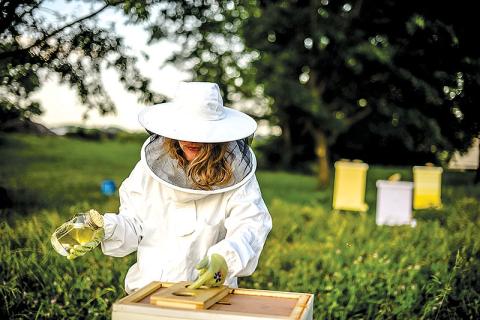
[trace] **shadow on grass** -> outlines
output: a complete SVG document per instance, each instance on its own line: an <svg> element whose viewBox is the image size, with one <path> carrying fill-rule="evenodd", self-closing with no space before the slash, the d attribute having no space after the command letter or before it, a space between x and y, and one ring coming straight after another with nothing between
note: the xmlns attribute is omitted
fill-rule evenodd
<svg viewBox="0 0 480 320"><path fill-rule="evenodd" d="M469 185L473 185L474 180L475 176L475 171L471 170L473 171L448 171L444 173L444 183L447 185L451 186L455 186L462 185L462 186Z"/></svg>
<svg viewBox="0 0 480 320"><path fill-rule="evenodd" d="M445 226L448 218L448 212L442 209L424 209L420 210L415 210L413 214L414 218L418 221L426 221L424 222L433 221L438 221L441 226Z"/></svg>

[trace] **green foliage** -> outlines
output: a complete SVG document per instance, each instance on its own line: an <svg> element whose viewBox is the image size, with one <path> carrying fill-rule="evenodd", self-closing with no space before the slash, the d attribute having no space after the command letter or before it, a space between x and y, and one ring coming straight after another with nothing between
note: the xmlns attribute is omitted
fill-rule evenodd
<svg viewBox="0 0 480 320"><path fill-rule="evenodd" d="M315 159L314 147L326 135L329 146L333 146L341 135L358 149L368 144L387 151L376 155L377 159L399 148L408 153L420 152L445 161L453 150L465 151L480 132L478 104L480 97L478 93L480 54L476 41L476 16L464 6L454 6L448 2L423 1L414 5L399 1L351 1L347 3L335 1L259 1L224 1L212 5L195 1L165 6L158 23L149 28L152 42L161 40L166 36L183 44L182 50L173 56L171 61L193 67L196 79L219 82L228 100L236 102L240 96L249 97L258 105L267 105L267 110L255 109L247 110L281 127L282 159L275 163L290 168L302 161ZM340 146L337 150L341 157L349 157L349 150ZM350 131L356 123L355 131Z"/></svg>
<svg viewBox="0 0 480 320"><path fill-rule="evenodd" d="M475 36L471 32L475 19L471 16L465 17L464 9L428 1L416 6L396 1L354 1L347 3L329 1L257 1L259 14L244 21L243 34L247 50L259 51L259 58L253 61L253 66L257 71L255 80L263 85L265 93L274 98L273 113L293 147L315 138L315 131L325 132L332 146L340 135L346 133L350 141L361 148L364 143L374 144L378 140L393 141L411 151L430 152L438 156L444 151L467 148L480 131L479 114L471 106L471 100L480 100L480 95L467 93L478 85L479 77L472 67L480 62L480 51L473 46ZM350 132L351 125L364 121L355 133ZM303 149L296 157L306 157ZM368 132L359 139L360 131ZM313 157L313 147L308 154ZM472 58L467 64L466 57Z"/></svg>
<svg viewBox="0 0 480 320"><path fill-rule="evenodd" d="M322 207L302 206L292 204L277 198L270 206L275 227L266 245L257 272L241 284L260 289L315 292L315 318L383 318L437 318L441 319L462 318L462 314L474 318L479 315L478 303L480 298L478 290L473 289L479 282L473 279L478 275L478 257L471 258L479 253L478 241L473 238L479 224L478 215L480 208L478 201L473 209L469 204L474 198L465 198L448 211L436 213L445 216L448 225L456 222L458 213L468 208L478 212L470 219L462 220L461 224L470 226L464 230L441 225L437 218L430 220L417 217L419 224L416 228L406 227L376 227L373 216L354 214L334 214ZM470 255L470 263L464 261Z"/></svg>
<svg viewBox="0 0 480 320"><path fill-rule="evenodd" d="M149 7L153 3L142 1L89 1L91 12L80 17L77 12L61 12L53 10L45 0L23 0L19 1L2 1L0 5L2 12L2 18L0 22L0 34L2 41L0 45L0 89L2 93L0 100L0 121L4 122L13 119L29 118L33 114L42 113L38 103L32 100L32 93L38 89L46 74L57 74L61 82L75 89L82 103L86 106L87 110L96 109L102 114L113 112L115 108L103 85L101 78L101 70L104 66L113 68L119 73L120 79L126 89L139 95L139 100L152 103L161 101L163 98L149 89L150 80L142 76L135 65L137 58L130 53L121 36L116 35L114 27L102 27L98 22L97 18L105 9L120 10L133 22L138 23L148 18ZM77 1L84 5L86 1Z"/></svg>
<svg viewBox="0 0 480 320"><path fill-rule="evenodd" d="M8 121L14 119L23 119L32 117L34 115L41 115L42 111L38 103L34 102L22 109L19 108L15 105L6 101L2 103L0 110L0 118L2 121L2 126Z"/></svg>
<svg viewBox="0 0 480 320"><path fill-rule="evenodd" d="M34 137L16 139L4 138L0 143L2 154L0 158L1 176L0 185L7 186L13 193L13 197L20 213L27 214L34 212L42 208L55 208L66 216L72 215L82 202L92 205L103 211L117 209L118 199L106 198L99 192L101 183L105 178L112 179L118 185L126 178L140 157L140 148L143 142L103 141L96 143L61 137L44 138Z"/></svg>
<svg viewBox="0 0 480 320"><path fill-rule="evenodd" d="M480 241L477 234L480 226L480 187L470 186L471 174L445 172L442 196L444 207L440 210L416 211L417 227L379 227L375 225L375 181L399 172L404 180L411 180L411 168L374 167L369 169L366 200L371 209L365 214L331 212L331 189L318 192L314 177L282 172L259 172L258 177L263 194L273 218L273 226L255 273L240 280L240 287L274 290L310 292L315 294L314 319L398 319L475 319L480 317ZM58 255L50 246L49 237L55 228L76 212L93 207L102 212L117 212L118 197L104 197L98 190L102 179L111 178L118 184L127 176L139 157L140 142L103 141L98 143L58 137L15 136L0 136L0 186L5 187L14 201L14 207L0 210L0 317L13 319L54 318L110 319L112 303L124 295L123 283L126 272L135 259L134 254L124 258L105 257L99 249L72 262Z"/></svg>

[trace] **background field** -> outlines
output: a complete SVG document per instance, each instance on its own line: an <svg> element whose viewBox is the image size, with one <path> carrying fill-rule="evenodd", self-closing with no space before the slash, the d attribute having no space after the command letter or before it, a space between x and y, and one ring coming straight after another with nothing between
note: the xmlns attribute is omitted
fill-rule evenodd
<svg viewBox="0 0 480 320"><path fill-rule="evenodd" d="M475 319L480 317L480 242L478 234L480 222L480 187L470 186L474 176L468 173L445 173L443 184L443 210L416 211L417 227L377 227L374 221L376 192L375 180L387 178L393 172L401 172L404 180L411 180L411 168L371 167L368 173L367 200L371 210L365 214L347 213L331 214L331 189L319 192L313 177L282 172L259 171L258 176L263 194L272 215L274 227L268 239L257 270L253 276L241 279L240 286L263 289L311 292L315 294L315 319L334 318L378 318ZM110 318L112 302L124 295L123 282L125 273L136 257L114 258L103 256L100 249L73 262L55 254L48 239L55 228L76 212L91 208L104 212L117 212L118 197L105 197L99 193L99 183L109 177L119 184L127 176L139 157L140 141L117 141L89 142L59 137L38 137L10 135L0 137L0 186L6 188L14 203L13 207L0 209L0 319L78 318L99 319Z"/></svg>

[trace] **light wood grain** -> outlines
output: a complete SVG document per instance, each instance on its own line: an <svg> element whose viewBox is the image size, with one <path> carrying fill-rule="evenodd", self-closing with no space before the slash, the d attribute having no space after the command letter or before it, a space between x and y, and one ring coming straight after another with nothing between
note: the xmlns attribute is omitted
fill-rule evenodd
<svg viewBox="0 0 480 320"><path fill-rule="evenodd" d="M207 288L191 289L187 287L190 283L188 282L180 282L166 289L153 294L150 298L150 303L160 306L167 307L194 309L206 309L229 294L229 290L228 287L224 286L212 288Z"/></svg>
<svg viewBox="0 0 480 320"><path fill-rule="evenodd" d="M157 281L153 281L155 282L152 282L148 285L144 287L125 297L118 301L118 303L133 303L138 301L144 298L157 290L163 286L162 282Z"/></svg>
<svg viewBox="0 0 480 320"><path fill-rule="evenodd" d="M247 289L226 289L227 296L221 301L228 301L228 304L214 304L208 309L181 309L171 304L169 307L159 306L150 303L154 294L165 292L177 284L154 282L113 304L112 320L125 320L129 319L142 320L190 319L205 320L209 319L230 320L288 320L309 320L313 319L313 302L314 298L313 294Z"/></svg>

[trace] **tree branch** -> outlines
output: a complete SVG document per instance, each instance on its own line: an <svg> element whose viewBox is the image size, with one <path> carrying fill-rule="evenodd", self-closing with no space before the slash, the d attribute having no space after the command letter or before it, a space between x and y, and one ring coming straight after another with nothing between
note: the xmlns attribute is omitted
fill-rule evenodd
<svg viewBox="0 0 480 320"><path fill-rule="evenodd" d="M363 0L359 0L355 5L352 11L352 16L356 18L357 17L360 15L361 8L363 4Z"/></svg>
<svg viewBox="0 0 480 320"><path fill-rule="evenodd" d="M310 120L306 120L308 121L305 121L305 125L304 130L305 130L310 133L314 138L316 134L316 131L311 121Z"/></svg>
<svg viewBox="0 0 480 320"><path fill-rule="evenodd" d="M103 6L97 10L83 17L69 23L37 40L32 44L28 47L16 50L4 52L0 53L0 60L13 56L21 52L28 51L33 48L43 43L48 39L63 31L68 28L85 20L87 20L97 15L103 11L107 8L113 5L116 5L124 1L114 1L108 2Z"/></svg>
<svg viewBox="0 0 480 320"><path fill-rule="evenodd" d="M24 10L21 14L17 16L15 13L16 10L20 4L18 4L14 7L11 8L14 10L8 10L9 8L5 9L5 4L3 4L2 13L3 13L3 17L0 21L0 33L4 32L10 27L21 21L26 14L31 14L34 10L40 6L43 1L44 0L42 0L32 6L29 10Z"/></svg>
<svg viewBox="0 0 480 320"><path fill-rule="evenodd" d="M330 145L334 143L340 134L344 132L356 123L367 117L372 111L372 108L366 108L354 114L350 117L346 119L344 123L343 130L338 130L334 132L332 132L328 140Z"/></svg>
<svg viewBox="0 0 480 320"><path fill-rule="evenodd" d="M354 124L358 122L366 117L372 112L372 108L366 108L362 110L361 111L354 114L345 121L347 126L350 127Z"/></svg>
<svg viewBox="0 0 480 320"><path fill-rule="evenodd" d="M26 14L30 14L36 9L44 2L42 1L44 0L40 1L30 8L29 10L25 10L18 18L19 21L21 21L21 20Z"/></svg>

